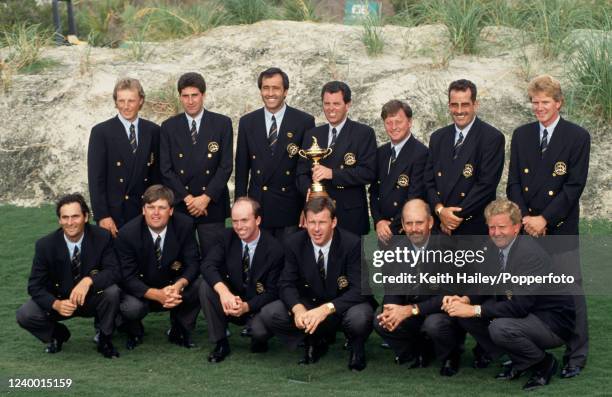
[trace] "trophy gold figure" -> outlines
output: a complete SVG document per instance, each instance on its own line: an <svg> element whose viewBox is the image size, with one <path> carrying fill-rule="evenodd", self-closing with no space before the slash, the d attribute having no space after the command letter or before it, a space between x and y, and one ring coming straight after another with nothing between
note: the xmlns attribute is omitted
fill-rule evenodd
<svg viewBox="0 0 612 397"><path fill-rule="evenodd" d="M319 161L329 156L332 152L332 148L321 148L318 144L316 137L312 136L312 143L311 147L306 150L300 149L297 153L302 157L311 160L314 166L319 164ZM329 194L325 190L324 186L319 182L314 182L311 184L310 191L309 200L316 197L329 197Z"/></svg>

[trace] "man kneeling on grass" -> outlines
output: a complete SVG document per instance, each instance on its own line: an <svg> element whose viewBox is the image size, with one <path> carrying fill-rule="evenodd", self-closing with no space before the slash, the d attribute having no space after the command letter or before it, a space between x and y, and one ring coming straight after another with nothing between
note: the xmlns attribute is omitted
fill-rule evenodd
<svg viewBox="0 0 612 397"><path fill-rule="evenodd" d="M61 198L56 205L56 213L59 219L60 228L36 242L35 254L28 283L28 292L32 298L18 309L16 315L18 324L43 342L48 344L45 351L51 354L61 351L63 345L71 336L67 327L59 322L74 317L92 317L96 315L100 322L100 335L96 348L104 357L111 358L119 356L111 341L115 318L119 309L120 289L115 285L119 277L119 270L116 256L112 246L112 238L109 232L97 226L88 224L90 210L81 194L70 194Z"/></svg>
<svg viewBox="0 0 612 397"><path fill-rule="evenodd" d="M549 295L547 290L505 284L494 296L444 297L443 308L452 317L458 317L460 326L473 335L484 353L479 362L487 362L505 353L512 359L512 365L506 365L503 372L497 375L497 379L513 380L519 378L525 371L531 371L531 377L523 387L524 391L548 384L558 368L558 363L554 356L545 350L564 345L571 335L574 328L575 314L573 298L569 295ZM491 242L487 249L485 262L491 274L508 273L512 275L530 275L535 276L549 274L552 270L552 259L531 236L518 236L521 228L521 213L517 204L505 199L498 199L486 206L485 213ZM487 365L476 365L481 368Z"/></svg>

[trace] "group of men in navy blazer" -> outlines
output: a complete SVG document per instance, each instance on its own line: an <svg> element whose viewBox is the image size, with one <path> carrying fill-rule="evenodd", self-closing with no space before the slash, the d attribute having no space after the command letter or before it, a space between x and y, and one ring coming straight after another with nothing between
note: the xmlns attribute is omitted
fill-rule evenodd
<svg viewBox="0 0 612 397"><path fill-rule="evenodd" d="M267 339L275 333L294 345L303 341L295 335L306 330L304 363L315 362L323 354L335 328L344 328L351 351L349 369L361 370L366 366L363 344L372 327L356 325L350 310L362 308L361 318L373 315L374 302L360 295L357 268L360 251L353 238L369 234L371 212L379 245L384 247L394 235L425 233L405 226L404 204L420 198L410 208L422 215L431 209L426 228L450 236L490 234L484 208L496 198L496 190L504 167L504 134L479 118L476 85L468 80L453 81L448 88L448 105L453 123L432 133L428 148L411 133L413 111L407 103L393 99L383 106L381 116L390 142L377 148L374 129L347 117L353 100L350 87L341 81L326 82L321 91L322 107L327 123L315 128L313 116L285 104L290 78L279 68L263 70L257 81L264 107L240 117L235 160L235 204L231 211L228 182L234 166L232 122L228 117L205 109L206 83L199 73L182 74L176 86L184 112L163 121L161 128L137 115L145 100L144 91L137 79L119 79L112 94L119 115L93 127L88 148L88 179L94 220L114 238L119 260L111 260L108 280L118 282L123 291L119 310L131 349L143 340L142 318L150 310L171 310L170 340L190 348L199 301L208 320L209 336L215 347L207 359L219 363L231 352L225 331L228 321L246 324L254 353L267 350ZM589 132L559 117L563 99L559 82L544 74L530 82L528 92L537 121L518 128L512 137L507 196L520 208L522 232L535 238L547 235L575 236L565 253L551 250L555 263L572 258L577 264L579 198L586 183L590 146ZM563 378L577 375L586 363L588 343L584 295L575 294L576 325L564 359ZM58 306L48 295L44 301L30 288L34 300L48 316L82 313L73 307L82 300L73 297L71 305ZM33 334L50 343L48 351L59 350L70 334L58 325ZM331 153L314 166L298 152L316 142ZM106 314L100 319L101 351L107 356L114 356ZM441 357L449 376L458 371L457 349L452 349L452 356ZM383 335L396 327L383 307L377 331ZM311 183L322 183L330 199L311 199ZM40 268L38 247L31 277L35 280ZM223 230L226 217L232 217L233 229ZM478 344L479 358L489 358ZM84 225L84 236L95 227ZM81 204L84 219L90 215ZM279 240L286 243L283 255ZM67 286L57 296L68 294Z"/></svg>

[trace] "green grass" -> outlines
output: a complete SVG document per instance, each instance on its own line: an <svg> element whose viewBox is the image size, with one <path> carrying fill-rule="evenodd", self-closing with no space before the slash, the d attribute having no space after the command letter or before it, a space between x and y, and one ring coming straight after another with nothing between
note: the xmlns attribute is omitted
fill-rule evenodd
<svg viewBox="0 0 612 397"><path fill-rule="evenodd" d="M520 389L526 378L512 382L500 382L493 379L497 366L482 370L470 368L472 340L468 339L467 353L462 356L462 368L457 376L446 379L439 376L437 363L426 369L412 370L392 364L392 352L379 348L380 338L373 333L367 344L368 366L362 373L354 374L346 369L347 353L341 349L341 337L319 364L300 368L296 363L301 352L289 352L274 338L269 353L256 356L248 352L247 340L238 336L240 328L232 326L232 354L220 365L207 364L205 358L210 348L206 338L205 321L199 316L195 341L199 346L189 351L167 343L163 334L168 325L168 314L151 314L145 318L145 343L132 352L123 349L124 335L114 338L122 356L115 360L104 359L97 353L91 340L93 335L92 320L76 319L66 322L72 333L72 338L58 355L48 355L41 352L45 346L15 324L15 310L27 299L26 286L35 240L58 226L52 206L28 209L0 205L1 230L0 249L0 279L2 286L0 293L0 380L0 392L6 392L6 378L38 378L45 377L70 378L74 381L69 393L58 390L11 390L12 394L28 396L45 395L111 396L206 395L351 395L457 395L504 396L509 394L524 395ZM540 391L540 395L603 395L609 393L609 375L612 338L610 334L612 302L609 296L590 296L589 301L591 348L588 367L578 378L570 380L553 379L551 385ZM612 229L610 221L592 221L584 230L594 234L610 236ZM560 358L562 350L556 349L555 354Z"/></svg>

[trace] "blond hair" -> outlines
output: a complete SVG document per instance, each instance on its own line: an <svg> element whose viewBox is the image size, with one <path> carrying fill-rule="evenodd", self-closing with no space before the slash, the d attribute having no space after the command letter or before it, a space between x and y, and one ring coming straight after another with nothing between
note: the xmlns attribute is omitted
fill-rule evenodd
<svg viewBox="0 0 612 397"><path fill-rule="evenodd" d="M509 215L511 220L514 225L520 224L522 219L521 212L517 204L507 199L500 198L495 200L488 204L484 211L484 213L487 223L491 217L497 215L505 214Z"/></svg>
<svg viewBox="0 0 612 397"><path fill-rule="evenodd" d="M543 74L535 77L529 82L527 90L530 99L539 93L543 93L551 97L558 102L563 102L564 98L559 81L547 74Z"/></svg>

